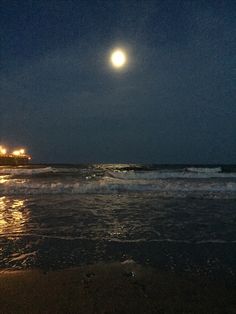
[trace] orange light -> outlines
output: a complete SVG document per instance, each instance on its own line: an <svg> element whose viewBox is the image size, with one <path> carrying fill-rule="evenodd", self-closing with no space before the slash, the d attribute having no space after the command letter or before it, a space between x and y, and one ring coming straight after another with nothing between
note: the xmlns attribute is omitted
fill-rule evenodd
<svg viewBox="0 0 236 314"><path fill-rule="evenodd" d="M27 160L31 160L31 158L28 154L27 155L25 150L24 148L20 148L13 151L11 152L13 153L8 153L7 149L4 146L0 145L0 156L15 157L25 157L29 159Z"/></svg>
<svg viewBox="0 0 236 314"><path fill-rule="evenodd" d="M23 149L18 149L20 150L16 150L12 152L12 155L17 156L25 155L25 150Z"/></svg>
<svg viewBox="0 0 236 314"><path fill-rule="evenodd" d="M6 148L5 148L2 146L0 146L0 154L5 155L7 152Z"/></svg>
<svg viewBox="0 0 236 314"><path fill-rule="evenodd" d="M11 153L15 156L19 156L21 154L19 150L16 150Z"/></svg>

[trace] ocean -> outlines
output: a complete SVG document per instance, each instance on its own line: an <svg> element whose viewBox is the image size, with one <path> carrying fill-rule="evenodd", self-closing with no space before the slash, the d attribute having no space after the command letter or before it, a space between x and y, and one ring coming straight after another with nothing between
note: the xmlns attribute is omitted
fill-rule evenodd
<svg viewBox="0 0 236 314"><path fill-rule="evenodd" d="M99 262L128 261L132 260L143 265L148 265L166 270L206 275L210 278L220 278L235 283L236 264L236 166L189 166L185 165L167 166L128 164L94 164L89 165L33 165L18 167L0 167L0 269L11 269L41 268L45 270L60 269Z"/></svg>

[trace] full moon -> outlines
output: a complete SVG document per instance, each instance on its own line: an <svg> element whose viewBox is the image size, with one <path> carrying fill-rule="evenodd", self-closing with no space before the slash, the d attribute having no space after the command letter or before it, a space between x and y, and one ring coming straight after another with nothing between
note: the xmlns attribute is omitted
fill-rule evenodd
<svg viewBox="0 0 236 314"><path fill-rule="evenodd" d="M116 68L122 68L125 64L127 60L125 52L120 49L118 49L112 52L110 60L111 60L112 65Z"/></svg>

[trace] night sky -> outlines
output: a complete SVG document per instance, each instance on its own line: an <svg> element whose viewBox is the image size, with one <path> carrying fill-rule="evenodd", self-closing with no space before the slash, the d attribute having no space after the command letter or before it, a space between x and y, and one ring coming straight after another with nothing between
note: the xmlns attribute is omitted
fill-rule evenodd
<svg viewBox="0 0 236 314"><path fill-rule="evenodd" d="M10 147L22 145L32 154L34 162L78 163L83 162L133 162L156 163L236 163L236 146L235 39L236 24L235 20L236 2L228 0L222 1L154 1L142 0L108 1L51 0L43 1L1 0L1 92L0 115L0 142ZM121 71L117 71L110 66L109 53L116 47L124 48L128 55L128 65Z"/></svg>

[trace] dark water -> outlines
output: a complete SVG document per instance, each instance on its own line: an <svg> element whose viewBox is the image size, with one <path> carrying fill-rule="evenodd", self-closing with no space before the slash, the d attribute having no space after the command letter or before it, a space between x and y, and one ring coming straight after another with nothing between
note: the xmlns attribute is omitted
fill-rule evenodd
<svg viewBox="0 0 236 314"><path fill-rule="evenodd" d="M14 168L0 167L0 268L20 268L39 267L45 269L55 269L102 261L122 261L133 258L136 262L174 271L182 271L222 278L234 282L236 270L236 175L234 168L180 167L163 167L132 165L92 165L88 166L41 166Z"/></svg>

